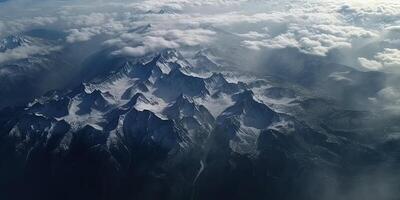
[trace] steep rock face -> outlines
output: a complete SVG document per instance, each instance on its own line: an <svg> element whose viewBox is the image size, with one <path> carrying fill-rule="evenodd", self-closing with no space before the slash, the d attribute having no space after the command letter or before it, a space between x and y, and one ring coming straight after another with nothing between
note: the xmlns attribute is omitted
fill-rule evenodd
<svg viewBox="0 0 400 200"><path fill-rule="evenodd" d="M181 142L178 131L174 126L173 121L163 120L159 118L149 111L141 111L132 110L125 116L123 124L123 129L124 135L131 146L135 147L139 146L155 146L151 148L159 148L167 150L168 152L174 149L178 150L178 147Z"/></svg>
<svg viewBox="0 0 400 200"><path fill-rule="evenodd" d="M200 72L216 71L221 70L222 66L221 65L217 63L217 59L213 55L212 51L205 49L204 50L198 51L193 57L192 62L195 68L193 69Z"/></svg>
<svg viewBox="0 0 400 200"><path fill-rule="evenodd" d="M172 71L167 75L158 80L155 84L157 88L156 94L163 98L167 100L171 100L177 98L180 94L184 94L192 97L196 97L203 96L209 94L203 79L196 77L187 75L179 69Z"/></svg>
<svg viewBox="0 0 400 200"><path fill-rule="evenodd" d="M189 97L182 94L176 99L174 103L167 107L164 111L165 115L169 118L174 120L179 124L183 126L188 132L192 142L198 145L202 145L207 138L208 137L208 133L212 131L214 124L215 119L211 114L204 106L196 104L193 99Z"/></svg>
<svg viewBox="0 0 400 200"><path fill-rule="evenodd" d="M29 108L30 112L51 117L53 117L57 118L65 116L69 114L69 108L70 98L66 97L65 98L57 99L53 99L48 102L44 104L37 102Z"/></svg>
<svg viewBox="0 0 400 200"><path fill-rule="evenodd" d="M269 107L255 100L251 91L244 91L244 92L234 95L233 99L234 98L236 102L233 106L229 107L217 118L217 122L220 126L225 127L237 127L235 128L228 128L228 130L222 131L226 134L234 136L230 143L231 148L236 152L241 153L256 153L256 142L259 135L260 131L269 127L274 122L279 122L279 114L270 109Z"/></svg>
<svg viewBox="0 0 400 200"><path fill-rule="evenodd" d="M53 119L46 118L46 117L34 114L24 114L16 124L12 128L8 134L3 136L8 138L12 138L18 148L16 149L27 156L29 156L29 151L38 146L46 146L50 149L58 148L56 141L60 142L60 139L68 132L70 128L68 124L64 121L60 121Z"/></svg>
<svg viewBox="0 0 400 200"><path fill-rule="evenodd" d="M190 97L181 94L175 101L172 105L165 109L165 111L164 111L169 118L174 119L180 119L190 117L194 118L199 121L199 123L206 125L211 124L214 122L214 118L210 113L205 107L201 105L197 105L194 100ZM212 127L208 127L209 130Z"/></svg>
<svg viewBox="0 0 400 200"><path fill-rule="evenodd" d="M76 113L80 115L89 113L93 110L103 111L107 109L108 106L110 106L110 104L107 100L99 90L95 90L89 94L84 93L84 94L78 96L83 100L78 104L78 106L79 110Z"/></svg>
<svg viewBox="0 0 400 200"><path fill-rule="evenodd" d="M222 92L228 94L234 94L242 90L243 89L242 85L231 83L228 82L221 73L213 73L209 78L205 79L206 86L207 88L212 94L217 94L215 93Z"/></svg>
<svg viewBox="0 0 400 200"><path fill-rule="evenodd" d="M245 92L235 95L236 103L232 106L226 109L219 118L240 117L240 121L246 126L253 127L259 129L263 129L270 125L277 116L277 114L267 106L255 100L251 91L245 91Z"/></svg>

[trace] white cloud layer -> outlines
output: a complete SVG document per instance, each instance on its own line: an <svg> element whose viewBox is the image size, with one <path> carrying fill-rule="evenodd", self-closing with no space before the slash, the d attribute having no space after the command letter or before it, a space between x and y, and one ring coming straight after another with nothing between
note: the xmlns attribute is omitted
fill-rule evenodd
<svg viewBox="0 0 400 200"><path fill-rule="evenodd" d="M374 57L374 59L369 60L371 59L363 58L364 57L359 58L359 61L362 66L369 70L380 70L384 68L400 68L400 50L398 49L393 49L387 48L382 52L377 53Z"/></svg>
<svg viewBox="0 0 400 200"><path fill-rule="evenodd" d="M0 18L5 20L0 20L0 37L37 27L54 28L59 29L67 33L65 40L69 43L84 42L102 34L107 40L104 44L117 49L113 54L122 55L138 56L164 48L178 48L188 46L206 45L212 43L218 43L218 33L215 29L223 30L238 37L237 44L238 48L243 47L253 50L270 49L295 48L306 54L326 56L333 50L345 50L350 54L358 52L365 45L372 42L385 42L392 45L361 55L357 54L354 58L355 62L369 70L381 70L389 66L398 66L397 50L400 43L400 2L392 0L373 1L315 0L284 0L280 2L252 0L202 0L198 1L182 0L137 0L133 1L123 0L113 0L105 2L100 0L64 1L56 1L46 0L29 4L27 0L19 0L3 4L0 8ZM131 31L137 28L151 24L150 30L140 31Z"/></svg>
<svg viewBox="0 0 400 200"><path fill-rule="evenodd" d="M152 30L147 33L141 35L134 33L129 34L129 33L122 34L120 38L116 40L112 40L106 41L106 44L125 46L121 49L114 52L113 55L136 56L142 56L150 52L151 52L166 48L178 48L182 46L194 46L207 43L212 41L212 36L216 33L210 30L200 29L191 29L185 30L173 29L171 30ZM126 45L133 44L130 46Z"/></svg>
<svg viewBox="0 0 400 200"><path fill-rule="evenodd" d="M49 46L26 45L11 49L9 49L4 52L0 52L0 64L11 61L16 60L29 58L29 57L37 55L46 55L52 52L57 51L61 49L61 47L57 46L53 47Z"/></svg>
<svg viewBox="0 0 400 200"><path fill-rule="evenodd" d="M370 60L366 58L361 57L359 58L358 59L361 65L362 66L368 70L376 71L382 69L383 67L382 63L379 62L375 60Z"/></svg>

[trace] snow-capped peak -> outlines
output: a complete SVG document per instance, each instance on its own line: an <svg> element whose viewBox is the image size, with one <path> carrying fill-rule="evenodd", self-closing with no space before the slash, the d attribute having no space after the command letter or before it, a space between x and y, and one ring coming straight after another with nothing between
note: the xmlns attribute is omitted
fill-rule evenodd
<svg viewBox="0 0 400 200"><path fill-rule="evenodd" d="M3 52L7 50L12 49L23 46L27 46L27 45L31 44L31 42L27 37L16 35L12 35L0 40L0 52Z"/></svg>
<svg viewBox="0 0 400 200"><path fill-rule="evenodd" d="M254 95L252 91L245 91L238 94L233 97L236 102L234 105L228 108L223 112L219 118L220 119L228 118L233 117L239 117L245 126L256 128L259 129L263 129L267 127L272 123L274 119L278 117L278 113L275 112L265 104L259 102L254 99Z"/></svg>

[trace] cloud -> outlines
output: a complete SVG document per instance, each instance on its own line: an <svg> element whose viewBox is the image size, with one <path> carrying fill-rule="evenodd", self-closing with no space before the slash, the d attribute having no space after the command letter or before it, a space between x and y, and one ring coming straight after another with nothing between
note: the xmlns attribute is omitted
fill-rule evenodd
<svg viewBox="0 0 400 200"><path fill-rule="evenodd" d="M59 19L56 17L45 17L37 16L39 17L26 18L22 18L7 20L0 20L0 37L9 35L10 34L21 32L26 30L29 29L46 26L56 23Z"/></svg>
<svg viewBox="0 0 400 200"><path fill-rule="evenodd" d="M133 56L133 57L138 56L142 56L150 52L166 48L178 48L179 46L178 42L172 41L166 40L166 39L162 37L147 36L143 38L143 43L141 46L131 47L128 46L116 51L113 53L114 55Z"/></svg>
<svg viewBox="0 0 400 200"><path fill-rule="evenodd" d="M349 2L328 0L309 3L305 7L301 1L284 0L282 4L270 1L244 0L212 0L192 1L188 0L132 1L122 0L105 2L84 0L79 2L71 1L45 1L32 5L30 9L26 9L26 13L38 16L34 18L23 17L0 23L0 31L6 30L18 32L37 26L48 26L52 24L67 32L66 42L71 43L87 41L98 35L103 35L107 38L104 44L119 49L115 52L130 52L129 55L138 55L164 47L172 47L193 46L207 44L212 40L218 44L214 27L234 33L239 37L238 45L254 50L267 49L295 48L304 53L314 55L325 56L333 50L345 50L350 54L363 44L380 38L385 39L390 38L392 43L396 38L399 24L393 19L399 19L400 7L398 2L393 1L389 4L376 2L365 4L354 1ZM369 55L358 55L354 60L366 67L378 69L377 59L367 59ZM132 33L131 29L148 24L152 24L151 32ZM380 23L381 19L390 20L382 28ZM157 40L161 41L160 46L153 43ZM45 5L47 10L40 9Z"/></svg>
<svg viewBox="0 0 400 200"><path fill-rule="evenodd" d="M392 87L388 87L383 89L378 92L378 97L382 98L383 99L390 100L395 99L400 100L400 92L396 89Z"/></svg>
<svg viewBox="0 0 400 200"><path fill-rule="evenodd" d="M52 52L57 51L61 49L59 46L53 47L45 45L44 46L32 45L24 45L16 48L10 49L9 49L4 52L0 52L0 64L11 61L29 58L32 56L39 55L46 55L51 53Z"/></svg>
<svg viewBox="0 0 400 200"><path fill-rule="evenodd" d="M376 59L382 63L383 63L384 66L389 67L400 67L400 50L398 49L393 49L387 48L382 52L379 53L375 56L375 60Z"/></svg>
<svg viewBox="0 0 400 200"><path fill-rule="evenodd" d="M108 21L112 19L113 16L110 14L98 13L94 12L86 15L70 16L65 17L64 20L68 21L71 25L78 27L97 26L101 25L108 22Z"/></svg>
<svg viewBox="0 0 400 200"><path fill-rule="evenodd" d="M281 34L276 36L258 41L247 41L241 42L243 46L253 49L268 48L275 49L279 49L291 47L297 48L304 53L322 56L324 56L331 50L337 48L352 48L352 40L356 38L370 38L376 36L371 32L358 28L334 25L313 25L309 26L299 25L289 25L287 32Z"/></svg>
<svg viewBox="0 0 400 200"><path fill-rule="evenodd" d="M181 30L177 29L167 30L160 30L152 32L149 34L162 36L165 38L169 40L177 41L179 43L186 46L195 46L200 44L204 44L209 42L213 39L211 37L216 34L215 33L214 31L198 28L197 29L193 29Z"/></svg>
<svg viewBox="0 0 400 200"><path fill-rule="evenodd" d="M267 25L267 30L271 30L276 32L276 24L280 24L281 30L274 34L270 34L265 37L249 37L242 41L242 46L252 49L263 49L261 48L278 49L291 47L297 48L303 53L315 55L324 56L333 49L352 48L355 43L361 40L369 41L379 37L378 32L372 29L368 29L350 24L343 20L334 7L329 6L323 7L322 4L316 4L310 9L305 8L291 9L285 12L261 13L257 14L258 18L254 19L246 19L246 17L240 17L242 22L251 23L263 23ZM254 29L249 32L256 32ZM232 19L228 20L232 23Z"/></svg>
<svg viewBox="0 0 400 200"><path fill-rule="evenodd" d="M398 87L391 86L387 86L389 87L384 88L377 93L376 98L372 99L375 104L379 106L384 108L387 112L391 112L396 113L400 112L400 91Z"/></svg>
<svg viewBox="0 0 400 200"><path fill-rule="evenodd" d="M100 33L101 32L99 28L92 27L92 28L75 29L71 29L69 32L69 34L66 39L67 42L71 43L87 41L91 39L94 36Z"/></svg>
<svg viewBox="0 0 400 200"><path fill-rule="evenodd" d="M350 71L346 71L344 72L335 72L329 75L328 77L333 79L337 81L345 81L352 82L352 80L346 76L350 73Z"/></svg>
<svg viewBox="0 0 400 200"><path fill-rule="evenodd" d="M261 38L270 37L267 33L262 33L255 31L248 31L250 32L240 34L236 34L239 36L244 38L253 39L257 39Z"/></svg>
<svg viewBox="0 0 400 200"><path fill-rule="evenodd" d="M145 1L138 3L134 3L130 5L133 6L141 10L147 11L154 10L168 9L177 10L181 10L185 9L182 7L193 7L209 5L236 5L245 2L247 2L247 0L203 0L199 1L185 0L160 0L156 1L150 0L145 0Z"/></svg>
<svg viewBox="0 0 400 200"><path fill-rule="evenodd" d="M176 29L166 30L154 28L148 32L144 34L128 33L123 34L117 39L113 39L105 42L105 44L114 45L125 46L119 50L113 52L114 55L135 56L142 56L150 52L151 52L166 48L178 48L182 46L194 46L202 44L206 44L212 41L212 36L216 33L210 30L202 29L192 29L182 30Z"/></svg>
<svg viewBox="0 0 400 200"><path fill-rule="evenodd" d="M383 67L382 63L379 62L375 60L370 60L366 58L361 57L357 59L359 60L361 66L367 69L368 70L376 71L382 69Z"/></svg>
<svg viewBox="0 0 400 200"><path fill-rule="evenodd" d="M396 37L398 37L400 33L400 26L388 26L390 27L386 27L385 31L386 30L388 34L392 34Z"/></svg>
<svg viewBox="0 0 400 200"><path fill-rule="evenodd" d="M386 68L400 68L400 51L399 49L395 49L385 48L383 52L381 52L377 53L374 57L374 59L369 59L361 57L359 59L360 64L364 67L369 70L380 70Z"/></svg>
<svg viewBox="0 0 400 200"><path fill-rule="evenodd" d="M384 1L368 1L368 3L358 2L347 2L338 9L338 12L342 14L347 21L358 24L359 25L368 26L380 24L383 22L389 24L396 22L399 18L400 14L400 5L398 1L394 0L386 0Z"/></svg>

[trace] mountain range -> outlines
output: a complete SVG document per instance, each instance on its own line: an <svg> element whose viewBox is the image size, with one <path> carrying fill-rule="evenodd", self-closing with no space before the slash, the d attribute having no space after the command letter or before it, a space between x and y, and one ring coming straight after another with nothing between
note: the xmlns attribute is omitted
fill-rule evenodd
<svg viewBox="0 0 400 200"><path fill-rule="evenodd" d="M4 199L227 199L325 199L333 189L346 193L346 188L332 188L332 186L366 182L364 174L371 174L375 166L382 165L382 169L395 170L397 154L390 146L399 143L396 138L380 141L360 139L381 129L371 124L380 122L371 110L359 110L354 107L343 108L342 102L334 98L339 93L316 93L334 84L356 95L378 90L374 87L359 92L360 83L373 80L378 83L384 79L385 74L361 72L345 66L322 63L309 63L305 61L303 67L296 72L278 68L259 74L226 67L212 49L202 49L191 55L186 55L175 49L164 49L156 53L139 58L120 57L116 58L98 56L102 51L84 62L87 67L78 72L80 78L68 87L46 88L21 101L28 103L2 109L0 113L0 193ZM4 71L11 70L16 74L27 66L38 74L45 74L46 66L62 62L58 57L60 53L37 57L41 64L35 64L35 57L19 60L24 64L12 63L4 65L0 70ZM6 38L0 46L0 52L30 43L45 45L46 41L28 36ZM2 90L0 96L15 95L2 99L2 105L13 104L18 95L27 97L26 93L13 92L12 83L0 84L11 88ZM32 75L32 80L24 77L16 85L26 85L26 90L41 77ZM357 83L348 83L346 77L361 81ZM387 122L387 126L394 127L395 122Z"/></svg>

